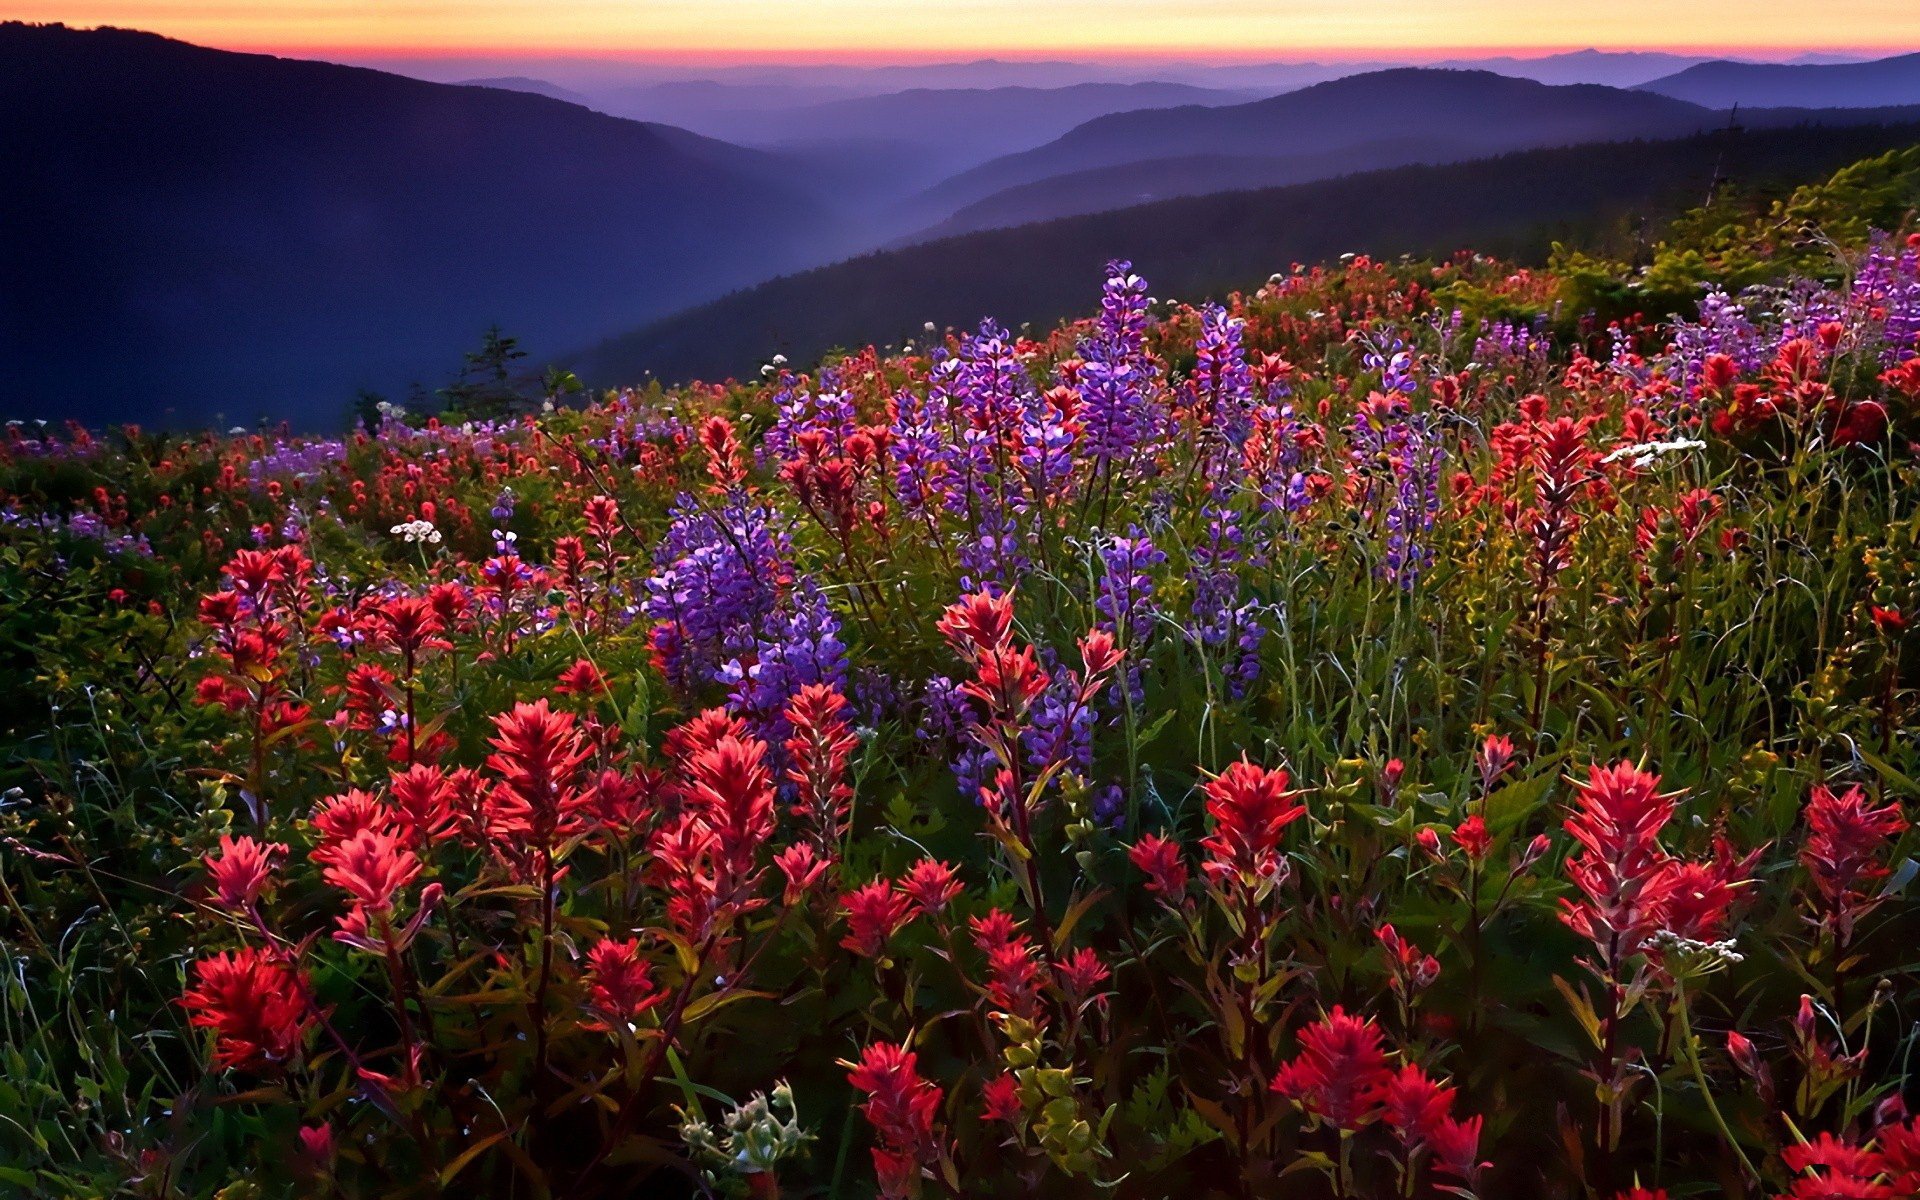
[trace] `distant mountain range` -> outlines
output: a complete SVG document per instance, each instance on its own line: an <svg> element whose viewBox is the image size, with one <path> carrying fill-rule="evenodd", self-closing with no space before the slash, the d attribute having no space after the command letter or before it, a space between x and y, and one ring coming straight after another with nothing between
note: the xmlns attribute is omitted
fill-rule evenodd
<svg viewBox="0 0 1920 1200"><path fill-rule="evenodd" d="M0 163L6 164L0 215L0 418L83 414L90 420L248 420L263 414L334 426L360 386L398 397L411 383L443 384L490 323L498 322L537 355L579 343L585 330L611 331L835 253L831 220L822 207L781 183L782 161L678 130L624 121L544 97L485 87L451 87L345 66L216 51L133 31L84 31L0 24Z"/></svg>
<svg viewBox="0 0 1920 1200"><path fill-rule="evenodd" d="M1013 211L1032 219L1061 215L1095 201L1112 175L1098 173L1132 165L1138 178L1173 183L1184 178L1173 164L1236 159L1276 161L1297 174L1281 183L1411 162L1453 161L1533 146L1689 133L1718 122L1700 107L1659 95L1591 85L1552 86L1484 71L1400 68L1343 78L1280 96L1233 106L1118 113L1095 119L1036 149L995 159L930 188L912 203L914 213L936 221L994 197L997 224ZM1071 196L1056 204L1003 194L1048 179Z"/></svg>
<svg viewBox="0 0 1920 1200"><path fill-rule="evenodd" d="M1920 104L1920 52L1864 62L1836 64L1767 64L1720 61L1702 63L1640 85L1641 89L1713 108L1749 107L1856 108Z"/></svg>
<svg viewBox="0 0 1920 1200"><path fill-rule="evenodd" d="M691 129L735 142L773 148L841 139L901 143L925 140L940 148L942 161L963 166L1049 141L1090 120L1111 113L1188 106L1217 106L1244 102L1261 95L1247 90L1208 89L1181 83L1144 82L1140 83L1084 83L1055 88L1011 87L959 89L915 88L877 96L856 97L779 109L747 111L688 122Z"/></svg>
<svg viewBox="0 0 1920 1200"><path fill-rule="evenodd" d="M330 427L362 387L393 397L446 382L490 323L521 339L534 364L623 330L649 329L582 358L614 379L641 369L709 371L776 348L823 346L918 304L931 316L992 298L988 310L1048 317L1048 288L1077 304L1084 266L1068 252L1104 229L1140 240L1109 249L1143 256L1171 241L1176 263L1269 261L1242 214L1291 213L1281 247L1304 258L1341 237L1379 237L1382 247L1499 228L1420 189L1456 185L1510 224L1572 212L1653 188L1650 161L1682 179L1698 174L1675 143L1645 159L1605 151L1628 175L1581 198L1532 181L1525 157L1466 169L1374 175L1375 184L1425 195L1430 212L1383 207L1345 174L1474 159L1530 148L1679 136L1727 127L1728 114L1658 89L1730 66L1658 55L1592 52L1488 62L1494 71L1396 67L1354 75L1361 64L1107 64L976 62L918 67L732 67L701 80L603 62L594 75L441 60L450 84L337 65L217 51L132 31L0 23L0 325L0 418L68 415L189 425L277 416ZM1045 221L1001 240L940 242L970 256L952 292L938 292L916 252L871 256L828 270L832 312L782 280L680 318L689 305L885 244ZM1759 108L1743 102L1739 124L1753 129L1820 122L1827 131L1743 142L1809 158L1876 136L1836 128L1920 118L1920 110ZM1822 81L1828 96L1899 99L1900 61L1767 67L1769 79ZM1657 87L1634 89L1554 81L1665 72ZM1309 184L1194 208L1176 197L1300 184ZM1583 180L1590 174L1576 154L1538 159ZM1143 215L1197 222L1185 231L1147 231ZM1487 174L1521 188L1515 198L1484 191ZM632 117L679 112L694 129ZM1117 209L1126 212L1083 224L1056 218Z"/></svg>
<svg viewBox="0 0 1920 1200"><path fill-rule="evenodd" d="M463 86L487 87L541 95L571 103L591 107L586 97L582 94L541 79L519 76L479 78L454 81Z"/></svg>
<svg viewBox="0 0 1920 1200"><path fill-rule="evenodd" d="M1192 300L1255 284L1269 272L1353 253L1441 255L1467 248L1539 262L1557 239L1584 245L1610 235L1636 240L1730 181L1760 195L1819 178L1862 158L1920 142L1920 118L1904 124L1719 131L1673 140L1620 142L1528 151L1451 165L1405 167L1280 188L1193 197L955 237L854 259L764 283L576 354L567 360L596 385L633 384L652 374L665 379L743 377L779 352L804 365L830 349L920 339L922 323L968 327L985 315L1043 326L1083 307L1085 289L1108 257L1131 257L1161 295Z"/></svg>

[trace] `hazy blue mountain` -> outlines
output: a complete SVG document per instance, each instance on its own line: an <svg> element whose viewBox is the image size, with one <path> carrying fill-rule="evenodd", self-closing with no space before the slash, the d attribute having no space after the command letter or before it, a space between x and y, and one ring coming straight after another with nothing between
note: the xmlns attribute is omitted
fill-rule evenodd
<svg viewBox="0 0 1920 1200"><path fill-rule="evenodd" d="M1619 87L1629 87L1709 60L1704 56L1689 56L1658 52L1624 51L1604 51L1589 49L1535 57L1500 56L1449 60L1428 64L1440 68L1483 70L1554 85L1587 83Z"/></svg>
<svg viewBox="0 0 1920 1200"><path fill-rule="evenodd" d="M397 396L413 382L444 383L487 325L498 321L538 358L601 330L609 332L839 251L824 209L779 182L780 161L685 132L617 119L545 97L486 87L445 86L357 68L206 49L146 33L0 24L0 162L9 165L0 205L0 417L58 417L194 424L266 414L332 426L360 386Z"/></svg>
<svg viewBox="0 0 1920 1200"><path fill-rule="evenodd" d="M541 95L575 104L587 104L587 98L580 93L545 80L522 76L496 77L467 79L455 81L460 85L486 87Z"/></svg>
<svg viewBox="0 0 1920 1200"><path fill-rule="evenodd" d="M1641 89L1715 108L1746 107L1879 107L1920 103L1920 53L1853 63L1773 64L1712 61L1642 84Z"/></svg>
<svg viewBox="0 0 1920 1200"><path fill-rule="evenodd" d="M1553 86L1484 71L1402 68L1344 78L1246 104L1208 108L1193 106L1121 113L1094 119L1035 149L1001 157L948 179L915 198L908 210L930 225L994 195L1042 180L1116 167L1199 157L1314 161L1321 176L1393 164L1381 161L1377 148L1392 145L1406 151L1400 162L1444 162L1529 147L1643 136L1676 136L1712 125L1718 118L1695 105L1648 93L1590 85Z"/></svg>

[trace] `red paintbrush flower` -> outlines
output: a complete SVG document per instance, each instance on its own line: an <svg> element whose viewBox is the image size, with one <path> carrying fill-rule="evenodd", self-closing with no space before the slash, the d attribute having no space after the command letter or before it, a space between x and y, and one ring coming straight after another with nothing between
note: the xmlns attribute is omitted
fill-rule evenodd
<svg viewBox="0 0 1920 1200"><path fill-rule="evenodd" d="M1348 1016L1338 1005L1324 1019L1300 1031L1300 1054L1280 1068L1270 1085L1273 1092L1295 1102L1312 1117L1345 1130L1355 1130L1378 1119L1386 1086L1391 1078L1378 1030L1371 1021Z"/></svg>
<svg viewBox="0 0 1920 1200"><path fill-rule="evenodd" d="M1213 824L1212 832L1200 844L1208 855L1201 868L1217 886L1239 893L1242 899L1283 880L1286 868L1278 849L1285 827L1305 815L1305 807L1297 801L1298 792L1288 790L1290 777L1284 769L1267 770L1244 760L1234 763L1205 786L1208 814Z"/></svg>
<svg viewBox="0 0 1920 1200"><path fill-rule="evenodd" d="M1880 1154L1870 1148L1839 1139L1829 1132L1823 1132L1810 1142L1793 1144L1781 1149L1782 1162L1797 1175L1785 1196L1795 1200L1899 1200L1900 1195L1881 1181L1887 1167Z"/></svg>
<svg viewBox="0 0 1920 1200"><path fill-rule="evenodd" d="M698 813L717 838L717 852L734 885L750 879L758 851L771 838L775 827L773 782L765 761L767 747L759 739L725 736L709 748L695 753L686 765L693 782L686 795L689 809Z"/></svg>
<svg viewBox="0 0 1920 1200"><path fill-rule="evenodd" d="M1380 1092L1383 1121L1408 1150L1424 1144L1450 1113L1455 1092L1453 1088L1436 1083L1417 1064L1405 1064L1390 1075Z"/></svg>
<svg viewBox="0 0 1920 1200"><path fill-rule="evenodd" d="M848 703L838 690L825 684L806 685L788 704L784 714L794 733L783 743L790 762L786 776L795 786L794 815L809 819L822 848L831 851L838 846L854 792L845 779L851 754L860 744L845 716Z"/></svg>
<svg viewBox="0 0 1920 1200"><path fill-rule="evenodd" d="M1451 840L1464 851L1468 858L1476 865L1484 861L1490 849L1491 838L1483 819L1479 814L1471 814L1450 833Z"/></svg>
<svg viewBox="0 0 1920 1200"><path fill-rule="evenodd" d="M1843 942L1850 941L1856 922L1881 902L1871 887L1889 874L1879 857L1908 826L1896 802L1874 808L1863 789L1855 785L1837 793L1825 785L1815 785L1805 810L1809 833L1800 858L1815 888L1819 922Z"/></svg>
<svg viewBox="0 0 1920 1200"><path fill-rule="evenodd" d="M346 793L325 799L315 810L310 820L320 840L309 857L323 865L333 861L339 848L362 832L370 830L384 832L392 830L396 824L394 811L373 794L357 789L349 789Z"/></svg>
<svg viewBox="0 0 1920 1200"><path fill-rule="evenodd" d="M644 955L638 939L618 940L606 937L587 952L584 978L588 1004L596 1016L582 1024L587 1028L601 1030L631 1028L641 1015L661 1001L665 995L654 985L651 964Z"/></svg>
<svg viewBox="0 0 1920 1200"><path fill-rule="evenodd" d="M898 886L901 892L912 900L921 913L931 914L940 913L964 888L954 867L944 862L931 859L922 859L917 861L899 881Z"/></svg>
<svg viewBox="0 0 1920 1200"><path fill-rule="evenodd" d="M1146 834L1129 851L1129 858L1133 865L1148 876L1148 889L1171 903L1178 903L1184 895L1189 877L1187 868L1182 858L1180 844L1157 834Z"/></svg>
<svg viewBox="0 0 1920 1200"><path fill-rule="evenodd" d="M420 874L421 865L417 856L405 848L397 835L364 829L335 850L322 874L324 881L347 892L354 907L372 915L388 914L393 910L396 894Z"/></svg>
<svg viewBox="0 0 1920 1200"><path fill-rule="evenodd" d="M1474 1183L1482 1170L1492 1164L1478 1160L1483 1123L1483 1117L1475 1115L1462 1119L1446 1117L1428 1134L1427 1141L1438 1169L1470 1184Z"/></svg>
<svg viewBox="0 0 1920 1200"><path fill-rule="evenodd" d="M842 896L842 909L847 921L849 931L839 944L865 958L874 958L882 955L890 941L915 915L914 905L908 896L895 890L887 880L877 879Z"/></svg>
<svg viewBox="0 0 1920 1200"><path fill-rule="evenodd" d="M295 1055L313 1019L306 1001L304 983L291 967L258 948L246 947L195 961L192 968L193 983L180 1000L189 1013L191 1025L215 1030L215 1064L221 1067L255 1068L286 1061Z"/></svg>
<svg viewBox="0 0 1920 1200"><path fill-rule="evenodd" d="M885 1197L906 1197L917 1191L920 1173L940 1156L940 1147L933 1125L942 1097L942 1089L919 1076L916 1055L906 1047L882 1042L866 1047L857 1063L845 1062L852 1087L869 1095L861 1109L875 1132L876 1145L872 1153Z"/></svg>
<svg viewBox="0 0 1920 1200"><path fill-rule="evenodd" d="M970 593L947 608L936 625L958 656L970 660L988 652L1010 648L1013 617L1013 597L1010 591L997 596L986 592Z"/></svg>
<svg viewBox="0 0 1920 1200"><path fill-rule="evenodd" d="M435 766L415 764L391 776L389 790L395 823L406 835L411 845L417 848L446 835L454 821L454 787L444 770Z"/></svg>
<svg viewBox="0 0 1920 1200"><path fill-rule="evenodd" d="M1401 937L1392 924L1384 924L1375 933L1386 952L1391 986L1404 997L1431 985L1439 976L1441 968L1437 959L1427 954L1411 941Z"/></svg>
<svg viewBox="0 0 1920 1200"><path fill-rule="evenodd" d="M495 734L487 743L494 749L486 764L501 780L489 795L489 824L496 838L527 834L536 845L549 845L580 830L586 798L578 773L587 756L571 714L551 709L545 699L515 705L512 710L494 717Z"/></svg>
<svg viewBox="0 0 1920 1200"><path fill-rule="evenodd" d="M270 886L274 862L288 852L285 844L259 842L249 836L237 838L224 834L219 841L219 854L206 856L205 861L215 893L223 906L234 911L248 910Z"/></svg>
<svg viewBox="0 0 1920 1200"><path fill-rule="evenodd" d="M1017 1078L1009 1074L1001 1074L987 1081L982 1090L982 1119L989 1121L1015 1122L1024 1114Z"/></svg>
<svg viewBox="0 0 1920 1200"><path fill-rule="evenodd" d="M1659 777L1623 761L1611 767L1592 766L1588 781L1578 787L1574 812L1563 824L1581 848L1566 864L1567 873L1583 896L1577 900L1563 899L1561 918L1568 926L1594 942L1604 956L1616 962L1632 955L1662 926L1665 895L1663 880L1668 857L1659 846L1659 834L1674 812L1676 794L1659 792Z"/></svg>
<svg viewBox="0 0 1920 1200"><path fill-rule="evenodd" d="M605 694L608 688L604 677L596 665L586 659L578 659L559 675L554 688L555 693L561 695L575 695L589 699Z"/></svg>
<svg viewBox="0 0 1920 1200"><path fill-rule="evenodd" d="M799 905L813 889L821 883L831 862L821 856L811 842L795 842L774 856L774 862L785 878L782 902L791 907Z"/></svg>

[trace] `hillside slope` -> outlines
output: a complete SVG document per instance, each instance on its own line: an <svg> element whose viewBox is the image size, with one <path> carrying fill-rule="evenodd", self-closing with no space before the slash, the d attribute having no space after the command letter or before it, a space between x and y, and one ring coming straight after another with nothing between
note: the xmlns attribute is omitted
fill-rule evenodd
<svg viewBox="0 0 1920 1200"><path fill-rule="evenodd" d="M1920 123L1901 125L1766 130L1522 152L1483 161L1382 171L1287 187L1195 197L953 238L863 257L769 282L604 343L572 360L593 383L632 383L650 372L667 379L745 375L777 351L804 363L835 347L920 337L922 322L966 326L989 312L1011 322L1049 322L1076 309L1085 280L1112 256L1152 263L1160 294L1190 299L1253 283L1272 270L1354 251L1378 255L1445 254L1464 247L1531 260L1542 259L1555 239L1584 241L1612 230L1663 220L1701 202L1720 180L1754 189L1792 186L1871 155L1920 141Z"/></svg>
<svg viewBox="0 0 1920 1200"><path fill-rule="evenodd" d="M331 424L362 386L397 396L413 382L443 383L489 323L499 322L537 357L825 256L826 215L774 181L779 164L744 149L517 91L432 84L358 68L216 51L133 31L90 30L0 24L0 161L9 164L0 209L0 325L0 416L195 424L297 414L308 424Z"/></svg>

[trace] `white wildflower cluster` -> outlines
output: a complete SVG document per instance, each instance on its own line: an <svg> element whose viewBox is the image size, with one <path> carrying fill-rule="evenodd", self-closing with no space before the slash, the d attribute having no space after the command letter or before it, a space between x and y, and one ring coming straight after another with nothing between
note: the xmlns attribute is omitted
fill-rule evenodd
<svg viewBox="0 0 1920 1200"><path fill-rule="evenodd" d="M1705 448L1706 442L1695 439L1676 439L1668 441L1655 441L1619 447L1604 457L1602 463L1609 464L1624 459L1631 459L1635 469L1645 468L1658 459L1667 455Z"/></svg>
<svg viewBox="0 0 1920 1200"><path fill-rule="evenodd" d="M748 1176L771 1172L781 1160L802 1154L814 1135L800 1125L792 1089L783 1081L770 1094L757 1093L722 1116L719 1129L681 1109L681 1136L693 1159L705 1167L709 1182L720 1183L723 1175Z"/></svg>
<svg viewBox="0 0 1920 1200"><path fill-rule="evenodd" d="M1648 938L1647 947L1663 956L1669 968L1677 974L1700 975L1714 972L1744 962L1744 955L1737 951L1735 940L1703 941L1686 937L1674 931L1662 929Z"/></svg>
<svg viewBox="0 0 1920 1200"><path fill-rule="evenodd" d="M409 544L439 544L442 540L442 535L431 522L424 519L405 522L391 527L390 533L401 538Z"/></svg>

